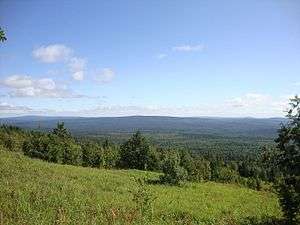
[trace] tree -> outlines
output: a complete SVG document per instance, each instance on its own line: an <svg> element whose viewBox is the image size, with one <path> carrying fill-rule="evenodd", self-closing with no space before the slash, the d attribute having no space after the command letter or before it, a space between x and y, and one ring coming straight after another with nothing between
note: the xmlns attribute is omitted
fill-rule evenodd
<svg viewBox="0 0 300 225"><path fill-rule="evenodd" d="M165 183L173 185L179 185L183 183L187 180L188 176L188 173L186 169L181 166L180 165L180 156L178 152L176 151L171 151L167 153L162 168L162 172L165 173L161 176L160 177L160 181L163 183Z"/></svg>
<svg viewBox="0 0 300 225"><path fill-rule="evenodd" d="M0 29L0 42L3 42L7 40L4 30L2 30L1 26Z"/></svg>
<svg viewBox="0 0 300 225"><path fill-rule="evenodd" d="M42 159L48 161L57 163L79 165L82 160L82 151L80 145L78 145L69 133L64 127L63 123L57 125L57 128L54 129L52 133L46 134L39 132L32 132L29 138L24 142L23 146L23 150L24 154L33 157Z"/></svg>
<svg viewBox="0 0 300 225"><path fill-rule="evenodd" d="M53 129L53 132L51 132L61 138L70 138L71 136L71 135L67 129L65 128L64 123L64 122L59 123L58 121L57 126L57 127Z"/></svg>
<svg viewBox="0 0 300 225"><path fill-rule="evenodd" d="M82 149L82 165L86 167L100 167L100 163L102 159L101 155L101 151L102 151L101 147L95 143L90 141L88 141L81 145Z"/></svg>
<svg viewBox="0 0 300 225"><path fill-rule="evenodd" d="M279 131L278 138L276 139L277 145L277 154L275 154L277 164L279 168L283 175L283 177L280 181L278 187L278 191L280 198L280 203L284 213L284 215L287 220L288 224L298 224L300 221L300 99L297 95L295 98L291 99L290 106L287 115L288 120L287 124L283 125Z"/></svg>
<svg viewBox="0 0 300 225"><path fill-rule="evenodd" d="M147 170L150 156L150 146L147 141L145 137L144 138L138 130L128 141L121 145L120 150L120 161L121 167L134 169Z"/></svg>

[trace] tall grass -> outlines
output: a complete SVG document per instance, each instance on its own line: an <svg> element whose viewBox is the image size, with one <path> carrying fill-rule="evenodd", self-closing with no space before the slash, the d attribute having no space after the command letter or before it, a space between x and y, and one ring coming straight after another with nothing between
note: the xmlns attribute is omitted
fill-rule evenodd
<svg viewBox="0 0 300 225"><path fill-rule="evenodd" d="M276 196L272 193L256 191L234 185L219 184L211 182L203 183L189 183L183 187L175 187L160 185L141 184L135 180L140 178L157 179L160 174L133 170L105 170L53 164L34 159L30 159L20 154L0 150L0 224L22 224L26 225L57 224L76 224L80 225L105 224L238 224L246 218L251 217L259 219L265 217L280 217L281 214ZM140 203L146 201L148 205L145 213ZM148 202L146 198L151 198Z"/></svg>

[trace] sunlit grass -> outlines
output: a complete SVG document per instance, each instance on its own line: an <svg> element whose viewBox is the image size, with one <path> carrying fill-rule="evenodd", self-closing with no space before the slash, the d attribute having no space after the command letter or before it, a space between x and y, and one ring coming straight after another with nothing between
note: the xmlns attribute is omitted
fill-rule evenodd
<svg viewBox="0 0 300 225"><path fill-rule="evenodd" d="M53 164L28 158L20 154L0 150L0 218L4 224L127 224L131 221L142 224L226 224L227 219L238 222L247 217L254 217L258 218L268 216L281 217L277 197L272 193L256 191L234 185L220 184L211 182L203 183L189 183L182 187L175 187L160 185L147 185L156 198L153 204L153 212L150 217L141 221L135 210L135 203L132 199L132 193L138 186L133 178L141 178L156 179L160 174L133 170L110 170L86 168Z"/></svg>

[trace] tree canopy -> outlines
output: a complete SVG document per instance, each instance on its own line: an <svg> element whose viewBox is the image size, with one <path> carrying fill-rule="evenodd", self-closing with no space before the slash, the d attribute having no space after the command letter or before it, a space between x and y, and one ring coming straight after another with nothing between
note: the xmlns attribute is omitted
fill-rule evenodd
<svg viewBox="0 0 300 225"><path fill-rule="evenodd" d="M289 120L287 124L283 125L279 131L278 138L276 139L277 145L277 151L275 155L276 162L283 176L279 183L278 188L280 198L280 202L285 216L289 224L299 224L300 220L300 99L297 95L295 98L291 99L290 105L290 109L288 110L287 117Z"/></svg>

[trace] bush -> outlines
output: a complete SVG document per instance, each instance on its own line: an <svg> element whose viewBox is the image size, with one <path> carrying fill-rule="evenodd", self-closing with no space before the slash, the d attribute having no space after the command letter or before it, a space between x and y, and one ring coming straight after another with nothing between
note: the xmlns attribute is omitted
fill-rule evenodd
<svg viewBox="0 0 300 225"><path fill-rule="evenodd" d="M218 174L217 178L217 182L218 181L226 183L237 183L239 179L239 175L238 172L235 171L227 167L221 167Z"/></svg>
<svg viewBox="0 0 300 225"><path fill-rule="evenodd" d="M187 170L180 166L180 157L179 157L177 152L171 152L167 157L164 162L163 168L162 169L162 173L163 171L164 175L160 176L160 181L163 183L167 183L173 185L180 185L186 181L188 177L188 175Z"/></svg>

